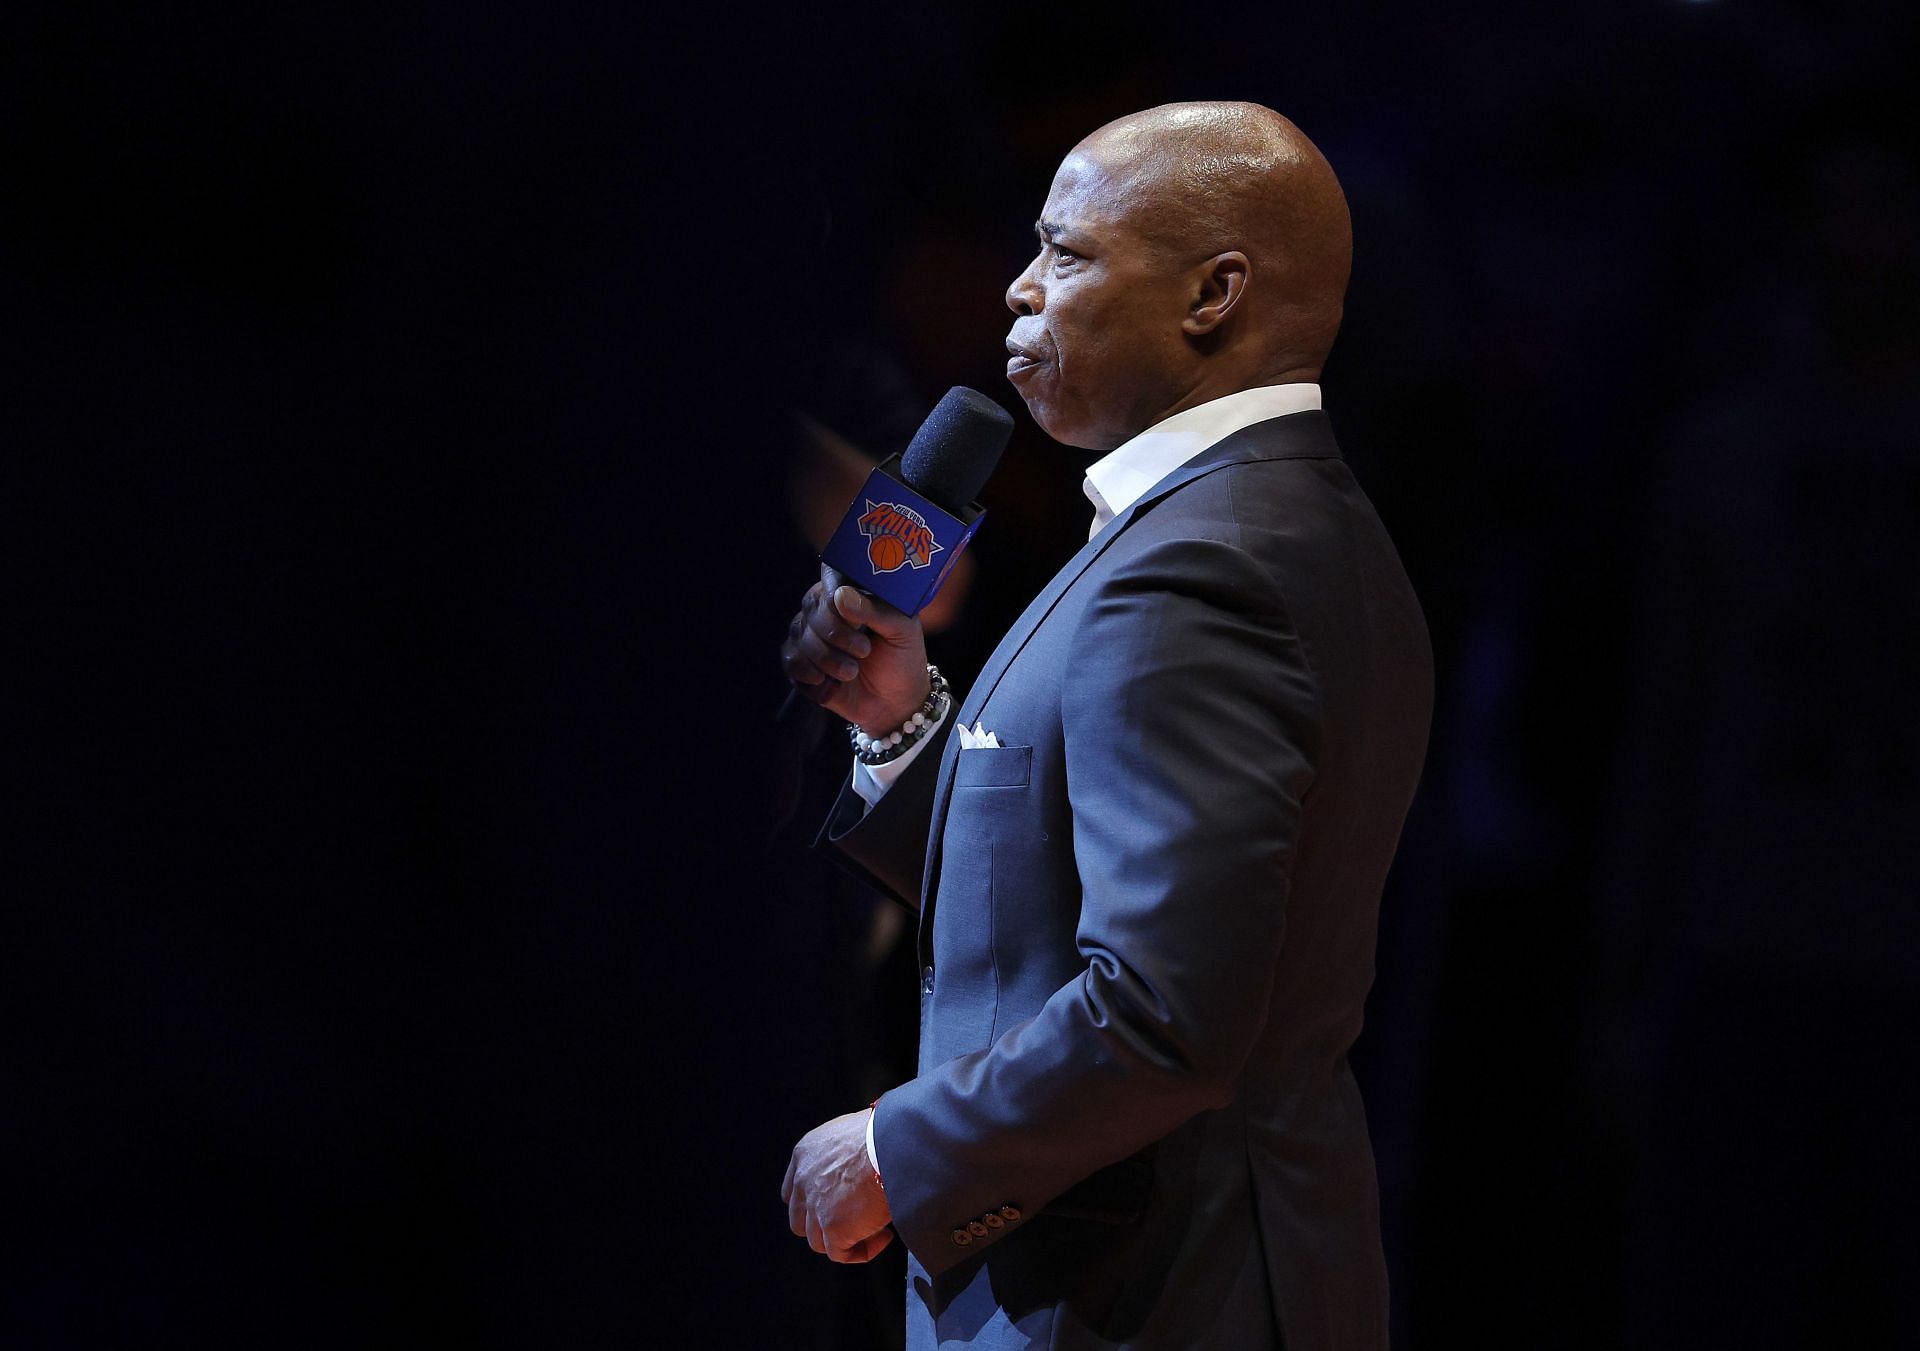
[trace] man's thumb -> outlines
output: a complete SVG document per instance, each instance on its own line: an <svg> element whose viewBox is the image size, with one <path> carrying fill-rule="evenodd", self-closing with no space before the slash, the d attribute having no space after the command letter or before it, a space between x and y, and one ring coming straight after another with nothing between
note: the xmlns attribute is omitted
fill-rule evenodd
<svg viewBox="0 0 1920 1351"><path fill-rule="evenodd" d="M850 585L843 585L834 592L833 598L836 609L850 623L867 627L879 636L891 638L900 636L909 630L913 622L911 618L886 602L866 595Z"/></svg>

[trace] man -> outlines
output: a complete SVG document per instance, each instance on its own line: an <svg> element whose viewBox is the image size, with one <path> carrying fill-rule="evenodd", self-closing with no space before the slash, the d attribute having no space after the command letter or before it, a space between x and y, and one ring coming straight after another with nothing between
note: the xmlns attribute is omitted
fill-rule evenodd
<svg viewBox="0 0 1920 1351"><path fill-rule="evenodd" d="M1422 614L1391 543L1334 445L1316 383L1339 326L1351 251L1347 206L1330 166L1291 122L1255 104L1180 104L1121 119L1076 146L1057 172L1039 224L1039 254L1010 288L1009 373L1041 427L1062 443L1109 452L1086 472L1095 514L1090 541L1027 609L956 707L932 695L917 623L851 590L810 590L782 648L783 669L805 694L874 736L822 833L881 884L921 910L922 1026L918 1077L806 1135L782 1187L794 1230L837 1261L866 1261L897 1233L909 1249L909 1346L1374 1349L1386 1346L1386 1293L1372 1155L1347 1053L1362 1024L1381 888L1425 753L1432 665Z"/></svg>

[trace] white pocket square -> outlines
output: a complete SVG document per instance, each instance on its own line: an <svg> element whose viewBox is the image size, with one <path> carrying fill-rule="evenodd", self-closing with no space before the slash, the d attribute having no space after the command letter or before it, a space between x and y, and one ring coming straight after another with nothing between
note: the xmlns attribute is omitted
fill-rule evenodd
<svg viewBox="0 0 1920 1351"><path fill-rule="evenodd" d="M957 731L962 749L991 748L1000 748L1001 744L995 733L983 730L977 721L975 726L970 728L963 723L958 726Z"/></svg>

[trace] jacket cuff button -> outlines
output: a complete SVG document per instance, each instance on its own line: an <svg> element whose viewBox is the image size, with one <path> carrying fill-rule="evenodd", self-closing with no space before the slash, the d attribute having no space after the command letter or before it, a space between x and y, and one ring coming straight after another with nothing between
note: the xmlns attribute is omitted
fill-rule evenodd
<svg viewBox="0 0 1920 1351"><path fill-rule="evenodd" d="M954 1244L964 1247L970 1245L973 1240L973 1235L966 1229L961 1228L953 1230L951 1237Z"/></svg>
<svg viewBox="0 0 1920 1351"><path fill-rule="evenodd" d="M987 1227L994 1229L1003 1228L1007 1222L998 1212L986 1212L982 1217Z"/></svg>
<svg viewBox="0 0 1920 1351"><path fill-rule="evenodd" d="M976 1238L985 1237L989 1232L987 1226L979 1220L970 1221L966 1229Z"/></svg>
<svg viewBox="0 0 1920 1351"><path fill-rule="evenodd" d="M1022 1212L1015 1206L1010 1204L1002 1206L999 1210L999 1215L1008 1222L1018 1222L1022 1217Z"/></svg>

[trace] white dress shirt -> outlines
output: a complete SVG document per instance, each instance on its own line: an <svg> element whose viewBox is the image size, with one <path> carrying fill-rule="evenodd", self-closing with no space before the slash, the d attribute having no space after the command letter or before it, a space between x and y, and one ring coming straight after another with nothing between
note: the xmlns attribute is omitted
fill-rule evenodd
<svg viewBox="0 0 1920 1351"><path fill-rule="evenodd" d="M1234 432L1262 421L1321 408L1321 392L1318 383L1296 383L1247 389L1186 409L1143 431L1088 468L1082 490L1097 510L1089 531L1089 540L1174 470Z"/></svg>
<svg viewBox="0 0 1920 1351"><path fill-rule="evenodd" d="M1166 476L1230 434L1256 423L1322 407L1320 385L1305 382L1249 388L1181 411L1138 434L1088 468L1082 491L1096 510L1087 536L1090 540ZM851 784L870 810L934 738L942 717L929 726L927 733L909 750L886 764L870 767L855 760ZM870 1111L866 1127L866 1152L876 1173L880 1173L873 1137L874 1112Z"/></svg>

